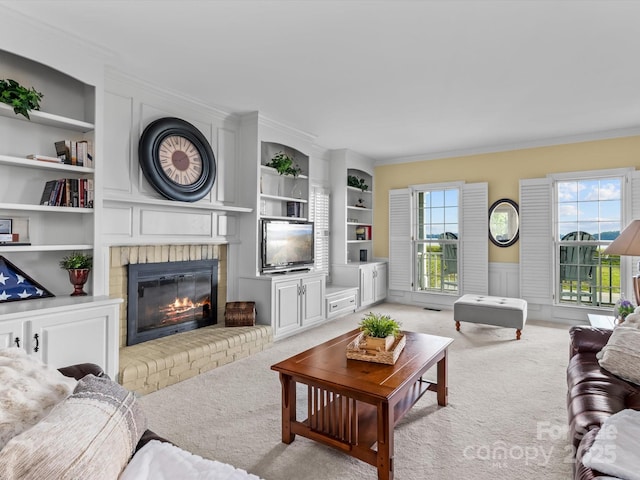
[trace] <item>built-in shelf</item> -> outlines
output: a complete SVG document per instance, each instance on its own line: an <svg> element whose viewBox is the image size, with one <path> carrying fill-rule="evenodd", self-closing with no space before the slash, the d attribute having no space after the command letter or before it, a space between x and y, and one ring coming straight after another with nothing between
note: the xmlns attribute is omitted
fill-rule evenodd
<svg viewBox="0 0 640 480"><path fill-rule="evenodd" d="M49 162L5 155L0 155L0 164L15 166L33 169L51 170L60 171L79 173L93 174L96 169L80 166L76 166L60 163Z"/></svg>
<svg viewBox="0 0 640 480"><path fill-rule="evenodd" d="M372 209L370 208L363 207L347 206L347 209L351 210L364 211L372 211Z"/></svg>
<svg viewBox="0 0 640 480"><path fill-rule="evenodd" d="M259 196L263 199L267 199L279 201L291 201L305 204L309 202L308 201L307 199L296 198L292 197L281 196L265 194L262 194Z"/></svg>
<svg viewBox="0 0 640 480"><path fill-rule="evenodd" d="M261 172L263 173L267 173L267 174L279 176L280 175L276 169L265 165L261 165ZM291 175L285 175L284 177L303 179L308 179L308 175L300 174L295 177Z"/></svg>
<svg viewBox="0 0 640 480"><path fill-rule="evenodd" d="M347 243L351 244L360 243L369 243L373 240L347 240Z"/></svg>
<svg viewBox="0 0 640 480"><path fill-rule="evenodd" d="M371 224L363 222L347 222L347 225L358 226L371 226Z"/></svg>
<svg viewBox="0 0 640 480"><path fill-rule="evenodd" d="M309 220L305 217L295 217L283 216L265 215L261 215L262 220L263 219L276 220L293 221L291 220L298 221L306 221Z"/></svg>
<svg viewBox="0 0 640 480"><path fill-rule="evenodd" d="M94 124L70 118L35 110L29 111L30 120L23 116L15 114L12 107L6 104L0 103L0 116L2 116L39 124L61 128L85 133L94 130Z"/></svg>
<svg viewBox="0 0 640 480"><path fill-rule="evenodd" d="M364 191L359 188L355 187L347 186L347 191L349 191L365 194L370 194L373 192L370 190L364 190Z"/></svg>
<svg viewBox="0 0 640 480"><path fill-rule="evenodd" d="M6 203L0 203L0 210L30 211L35 211L57 213L90 214L94 212L93 208L69 207L38 205Z"/></svg>
<svg viewBox="0 0 640 480"><path fill-rule="evenodd" d="M9 244L0 244L0 252L10 253L11 252L37 252L60 251L74 251L89 250L93 249L93 245L89 244L73 244L51 245L19 245L13 246Z"/></svg>

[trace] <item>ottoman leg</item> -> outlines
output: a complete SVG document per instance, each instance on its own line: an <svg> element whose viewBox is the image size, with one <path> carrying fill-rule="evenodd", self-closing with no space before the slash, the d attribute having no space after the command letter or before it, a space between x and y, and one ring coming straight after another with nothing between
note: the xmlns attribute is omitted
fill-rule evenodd
<svg viewBox="0 0 640 480"><path fill-rule="evenodd" d="M455 322L456 327L456 331L460 331L460 322L458 321Z"/></svg>
<svg viewBox="0 0 640 480"><path fill-rule="evenodd" d="M521 336L521 329L517 329L516 332L516 340L520 340Z"/></svg>

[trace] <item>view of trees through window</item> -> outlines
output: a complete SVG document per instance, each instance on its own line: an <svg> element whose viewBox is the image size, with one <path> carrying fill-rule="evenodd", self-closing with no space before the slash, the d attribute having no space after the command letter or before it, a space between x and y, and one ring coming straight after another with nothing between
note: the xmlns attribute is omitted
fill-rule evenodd
<svg viewBox="0 0 640 480"><path fill-rule="evenodd" d="M622 177L556 181L557 214L556 229L556 253L558 272L557 296L559 303L582 305L606 306L615 304L620 295L620 256L603 255L604 249L620 234L622 222Z"/></svg>
<svg viewBox="0 0 640 480"><path fill-rule="evenodd" d="M455 188L445 189L416 191L414 195L415 221L414 248L414 260L416 264L416 276L413 290L424 291L456 293L458 289L458 243L460 238L459 229L459 189Z"/></svg>

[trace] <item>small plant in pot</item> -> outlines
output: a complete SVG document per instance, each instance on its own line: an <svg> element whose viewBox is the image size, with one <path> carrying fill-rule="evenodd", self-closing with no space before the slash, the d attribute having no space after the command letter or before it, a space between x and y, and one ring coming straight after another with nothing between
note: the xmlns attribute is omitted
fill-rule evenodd
<svg viewBox="0 0 640 480"><path fill-rule="evenodd" d="M361 344L361 347L367 350L380 351L388 351L394 343L396 337L401 333L400 328L401 324L387 315L373 313L371 311L360 321L359 326L363 336L364 343Z"/></svg>
<svg viewBox="0 0 640 480"><path fill-rule="evenodd" d="M60 267L68 271L70 281L74 286L74 292L71 293L71 296L83 296L88 294L82 290L88 278L92 265L93 259L91 255L85 254L81 252L72 252L71 254L64 257L59 263Z"/></svg>
<svg viewBox="0 0 640 480"><path fill-rule="evenodd" d="M0 82L0 102L5 103L11 106L16 114L20 114L30 120L29 111L40 109L39 101L43 98L43 94L37 91L33 88L26 88L14 80L10 79L2 79Z"/></svg>
<svg viewBox="0 0 640 480"><path fill-rule="evenodd" d="M301 173L301 168L296 164L294 164L293 158L283 152L277 152L272 158L270 162L265 165L276 169L280 175L290 175L296 177Z"/></svg>

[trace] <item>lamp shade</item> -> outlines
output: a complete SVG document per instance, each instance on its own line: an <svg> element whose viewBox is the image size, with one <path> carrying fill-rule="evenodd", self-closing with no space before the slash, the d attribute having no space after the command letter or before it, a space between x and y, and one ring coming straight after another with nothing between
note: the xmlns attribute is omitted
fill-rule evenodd
<svg viewBox="0 0 640 480"><path fill-rule="evenodd" d="M622 255L633 256L640 256L640 220L636 219L631 222L609 246L604 250L604 254Z"/></svg>

